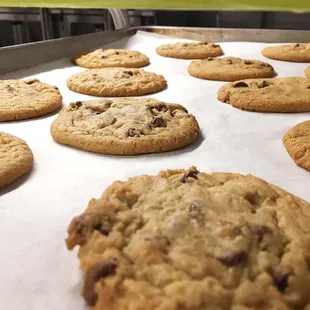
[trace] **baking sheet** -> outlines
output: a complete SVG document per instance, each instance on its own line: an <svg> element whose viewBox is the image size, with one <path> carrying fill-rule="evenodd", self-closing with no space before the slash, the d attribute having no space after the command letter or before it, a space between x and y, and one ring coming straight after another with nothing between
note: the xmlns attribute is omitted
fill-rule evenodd
<svg viewBox="0 0 310 310"><path fill-rule="evenodd" d="M310 113L290 114L269 114L248 112L233 108L229 105L218 102L216 98L217 89L225 83L197 79L187 74L187 67L190 61L160 57L155 50L158 45L169 42L186 41L156 34L139 32L134 36L105 46L140 50L151 58L151 64L144 69L164 75L168 82L168 89L149 96L156 99L181 104L196 116L201 128L202 138L194 144L186 148L168 153L122 157L94 154L55 143L50 135L49 127L58 114L27 121L0 123L0 130L18 136L26 141L34 153L35 163L32 172L18 181L0 191L0 242L1 246L0 265L0 308L10 310L87 309L79 294L81 281L76 253L67 251L64 242L67 227L73 217L83 212L91 197L99 197L103 190L113 181L117 179L124 180L131 176L141 174L156 174L159 170L171 168L186 168L195 164L200 171L211 172L220 171L248 173L258 176L303 198L310 201L310 173L296 166L287 153L281 141L283 135L291 126L310 118ZM90 99L94 97L74 93L67 89L66 80L71 74L85 70L71 64L70 59L66 58L33 68L8 74L1 78L19 78L34 77L58 87L64 98L63 104L68 105L71 101ZM226 56L233 56L266 60L274 66L279 77L292 76L304 76L305 64L288 63L264 59L259 51L268 44L239 42L237 43L220 43Z"/></svg>

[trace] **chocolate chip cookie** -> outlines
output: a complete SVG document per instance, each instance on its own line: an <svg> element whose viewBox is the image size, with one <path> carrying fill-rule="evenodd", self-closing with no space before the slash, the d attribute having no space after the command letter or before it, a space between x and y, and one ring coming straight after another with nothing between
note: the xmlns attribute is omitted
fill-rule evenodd
<svg viewBox="0 0 310 310"><path fill-rule="evenodd" d="M191 62L188 68L189 74L193 76L198 78L210 80L227 81L235 81L240 79L257 78L266 78L274 76L274 70L272 66L267 63L261 61L255 60L251 60L232 57L217 58L209 57L209 58L202 60L195 61Z"/></svg>
<svg viewBox="0 0 310 310"><path fill-rule="evenodd" d="M306 121L296 125L287 131L283 137L283 141L285 148L296 164L305 169L310 171L310 121Z"/></svg>
<svg viewBox="0 0 310 310"><path fill-rule="evenodd" d="M131 155L147 153L163 152L176 149L181 148L195 141L199 134L199 127L195 117L189 114L185 108L177 104L170 104L147 98L120 98L111 100L103 100L82 101L73 103L61 111L58 117L53 123L51 129L51 133L53 137L57 142L86 150L105 154L124 155Z"/></svg>
<svg viewBox="0 0 310 310"><path fill-rule="evenodd" d="M60 107L62 103L62 97L57 88L41 82L37 79L30 79L28 80L0 80L0 121L5 121L22 120L42 116L54 111Z"/></svg>
<svg viewBox="0 0 310 310"><path fill-rule="evenodd" d="M250 111L265 112L291 113L296 112L310 112L310 80L302 77L291 77L289 78L255 79L243 80L227 84L221 87L218 92L218 100L228 103L237 108Z"/></svg>
<svg viewBox="0 0 310 310"><path fill-rule="evenodd" d="M90 69L95 68L117 67L136 68L145 66L149 64L149 58L145 55L137 51L132 50L120 49L98 49L91 52L86 52L82 54L73 57L73 61L76 65Z"/></svg>
<svg viewBox="0 0 310 310"><path fill-rule="evenodd" d="M116 181L106 190L99 199L92 199L84 213L74 218L68 229L67 246L70 250L79 245L79 257L84 275L84 283L82 294L87 304L95 310L127 310L132 309L155 310L190 310L301 309L309 309L310 263L310 204L275 186L253 176L228 173L202 173L193 167L188 170L174 170L162 171L156 176L143 175L131 178L124 182Z"/></svg>
<svg viewBox="0 0 310 310"><path fill-rule="evenodd" d="M262 54L266 57L272 59L291 62L310 62L310 43L297 43L299 44L280 45L267 47L262 50Z"/></svg>
<svg viewBox="0 0 310 310"><path fill-rule="evenodd" d="M32 152L26 143L22 140L14 136L4 132L0 132L0 188L11 183L23 175L31 169L33 164L33 156Z"/></svg>
<svg viewBox="0 0 310 310"><path fill-rule="evenodd" d="M112 68L104 68L102 69L96 69L88 70L72 75L67 81L67 85L70 90L80 93L90 95L104 97L122 97L143 95L157 92L164 89L167 85L167 83L163 76L140 69Z"/></svg>
<svg viewBox="0 0 310 310"><path fill-rule="evenodd" d="M160 55L166 57L176 58L183 59L198 59L210 57L214 57L223 55L223 51L220 45L206 42L193 42L185 43L180 43L160 45L155 51Z"/></svg>

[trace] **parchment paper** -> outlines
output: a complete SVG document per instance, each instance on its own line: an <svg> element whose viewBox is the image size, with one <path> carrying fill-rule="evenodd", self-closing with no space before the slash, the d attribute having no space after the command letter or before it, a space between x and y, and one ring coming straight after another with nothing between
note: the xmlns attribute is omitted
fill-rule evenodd
<svg viewBox="0 0 310 310"><path fill-rule="evenodd" d="M81 280L76 253L67 251L64 242L67 227L73 217L83 212L92 197L99 197L104 189L113 181L119 179L124 180L131 176L142 174L156 174L159 170L171 168L186 168L195 164L201 171L210 172L220 171L248 173L258 176L303 198L310 201L310 173L296 166L287 153L281 141L283 135L289 128L302 121L310 119L310 113L290 114L268 114L242 111L217 101L216 96L218 88L225 83L197 79L187 74L187 67L190 61L160 57L155 50L158 45L169 42L173 43L181 40L154 34L139 32L135 36L113 43L108 47L121 47L139 50L150 57L152 63L144 69L164 75L168 82L168 88L162 92L149 96L160 100L182 104L196 117L201 127L202 137L196 144L180 150L162 154L125 157L107 156L88 152L55 143L50 135L49 127L57 114L27 121L0 123L0 130L18 136L26 141L34 153L35 163L32 172L15 183L0 190L0 310L45 310L86 309L83 299L79 295ZM94 98L69 91L66 86L66 80L71 74L85 70L71 64L69 57L33 68L9 74L1 78L15 78L36 77L59 88L64 98L63 104L67 105L73 101ZM236 56L267 61L275 67L279 77L292 76L304 76L303 70L308 65L267 60L259 53L266 44L239 42L237 43L220 43L226 56Z"/></svg>

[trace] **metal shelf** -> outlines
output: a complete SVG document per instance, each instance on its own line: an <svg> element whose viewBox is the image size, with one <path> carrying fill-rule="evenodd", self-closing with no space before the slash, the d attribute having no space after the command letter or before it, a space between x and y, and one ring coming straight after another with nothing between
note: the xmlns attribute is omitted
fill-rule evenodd
<svg viewBox="0 0 310 310"><path fill-rule="evenodd" d="M2 7L51 7L74 8L111 8L111 4L114 9L182 9L205 10L262 10L266 11L283 10L303 12L310 12L310 0L228 0L221 1L207 0L147 0L149 1L141 0L94 0L90 1L84 0L47 0L43 2L38 0L4 0L0 3Z"/></svg>
<svg viewBox="0 0 310 310"><path fill-rule="evenodd" d="M85 10L69 9L33 8L0 8L0 21L10 25L11 29L1 29L0 41L0 45L6 45L27 43L33 41L47 40L74 35L72 28L75 24L84 25L88 26L86 33L126 28L130 27L129 17L126 10L109 9L109 10L100 9L96 10L84 9ZM35 24L35 29L31 29L30 23ZM35 35L35 40L31 39L29 35ZM78 34L83 34L83 31L77 31Z"/></svg>

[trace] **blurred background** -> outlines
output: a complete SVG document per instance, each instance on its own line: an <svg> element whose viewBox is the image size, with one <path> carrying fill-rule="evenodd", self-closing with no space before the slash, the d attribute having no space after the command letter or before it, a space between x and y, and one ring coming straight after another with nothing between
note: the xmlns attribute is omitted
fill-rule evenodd
<svg viewBox="0 0 310 310"><path fill-rule="evenodd" d="M110 11L106 10L76 9L52 9L18 8L0 8L0 47L38 41L45 39L52 39L114 29L114 24ZM231 28L284 29L289 29L310 30L310 13L265 12L211 11L181 11L127 10L130 26L146 26L150 25L169 26L208 27Z"/></svg>

